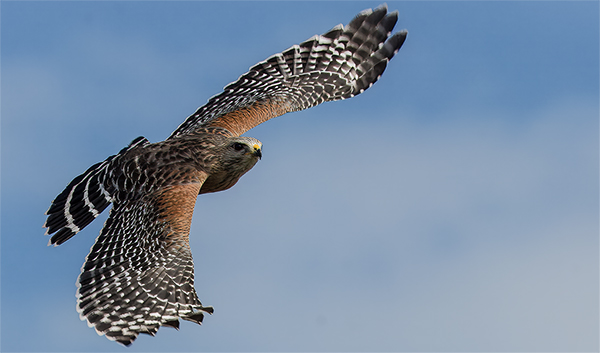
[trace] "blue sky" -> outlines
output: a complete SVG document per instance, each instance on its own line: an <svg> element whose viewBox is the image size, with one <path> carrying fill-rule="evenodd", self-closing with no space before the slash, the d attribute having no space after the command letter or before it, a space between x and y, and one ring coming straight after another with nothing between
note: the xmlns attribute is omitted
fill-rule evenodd
<svg viewBox="0 0 600 353"><path fill-rule="evenodd" d="M166 138L188 115L257 62L340 23L347 24L356 13L379 2L1 2L2 131L1 218L1 351L528 351L598 351L598 335L598 230L599 3L592 2L388 2L389 8L400 12L397 30L408 28L408 39L379 82L362 95L272 120L246 133L264 142L263 159L231 190L198 198L190 238L196 266L196 289L203 304L215 306L215 314L206 318L202 327L184 321L179 332L163 327L154 338L143 335L128 349L99 336L78 318L75 308L75 281L85 257L108 213L59 248L49 248L42 226L49 203L73 177L142 135L155 142Z"/></svg>

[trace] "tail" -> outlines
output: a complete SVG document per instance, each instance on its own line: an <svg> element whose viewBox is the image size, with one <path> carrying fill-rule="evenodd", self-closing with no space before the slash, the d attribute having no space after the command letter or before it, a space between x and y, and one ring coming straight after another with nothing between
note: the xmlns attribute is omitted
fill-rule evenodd
<svg viewBox="0 0 600 353"><path fill-rule="evenodd" d="M94 165L71 181L65 189L54 200L46 213L48 217L44 225L47 235L55 233L50 240L48 245L58 246L72 237L95 219L113 201L112 188L108 180L114 160L134 148L150 144L145 137L138 137L116 155L110 156L104 161Z"/></svg>

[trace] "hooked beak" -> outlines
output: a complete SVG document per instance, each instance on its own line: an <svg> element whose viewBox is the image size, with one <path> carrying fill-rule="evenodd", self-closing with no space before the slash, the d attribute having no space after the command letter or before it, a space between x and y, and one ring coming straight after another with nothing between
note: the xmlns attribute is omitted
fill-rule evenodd
<svg viewBox="0 0 600 353"><path fill-rule="evenodd" d="M256 145L254 145L254 150L253 154L259 158L260 160L262 156L262 154L260 146Z"/></svg>

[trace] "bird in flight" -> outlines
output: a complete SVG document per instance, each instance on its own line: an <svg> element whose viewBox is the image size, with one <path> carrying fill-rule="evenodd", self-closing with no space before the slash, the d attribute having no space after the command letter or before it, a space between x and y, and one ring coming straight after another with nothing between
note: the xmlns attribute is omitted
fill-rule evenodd
<svg viewBox="0 0 600 353"><path fill-rule="evenodd" d="M109 216L85 261L77 282L77 312L97 333L126 346L130 345L140 333L154 335L161 326L179 328L179 318L201 324L205 313L213 314L213 307L201 305L194 288L194 270L189 241L189 234L194 206L198 195L229 189L262 158L262 145L259 140L241 135L263 122L286 113L306 109L324 102L350 98L363 92L379 79L390 60L402 46L407 34L406 30L390 35L399 17L396 11L388 13L386 5L362 11L347 26L339 25L256 64L185 120L164 142L150 143L145 137L138 137L118 153L94 165L71 181L54 200L47 212L46 233L52 235L48 245L58 246L71 238L91 222L112 203Z"/></svg>

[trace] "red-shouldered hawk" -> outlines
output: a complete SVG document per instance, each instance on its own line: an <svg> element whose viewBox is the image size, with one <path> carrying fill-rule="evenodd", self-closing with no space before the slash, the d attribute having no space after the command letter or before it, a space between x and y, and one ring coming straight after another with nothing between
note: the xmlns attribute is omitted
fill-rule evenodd
<svg viewBox="0 0 600 353"><path fill-rule="evenodd" d="M315 36L257 64L191 115L164 142L152 143L140 136L118 153L93 166L72 181L56 198L46 213L48 217L44 225L52 236L48 244L61 245L94 220L109 204L113 204L109 217L86 259L78 280L77 309L83 319L101 335L125 345L130 345L140 333L154 335L161 326L179 327L179 318L201 324L205 313L212 313L214 309L202 305L194 289L193 263L188 239L195 201L199 194L221 191L231 187L261 159L261 141L240 135L257 125L279 115L312 107L323 102L349 98L361 93L379 79L389 61L403 44L408 32L402 31L390 36L398 16L397 12L388 13L384 4L376 9L362 11L346 26L339 25L322 35Z"/></svg>

